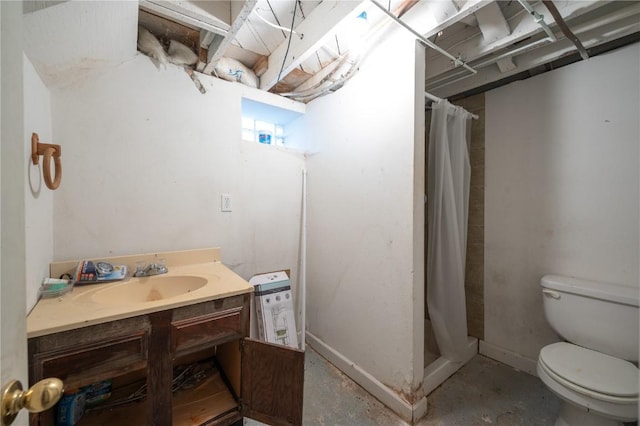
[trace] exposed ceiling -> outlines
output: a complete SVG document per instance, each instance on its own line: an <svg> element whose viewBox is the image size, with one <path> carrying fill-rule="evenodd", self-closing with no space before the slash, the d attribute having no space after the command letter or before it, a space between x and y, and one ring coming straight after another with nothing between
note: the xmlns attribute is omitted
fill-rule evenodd
<svg viewBox="0 0 640 426"><path fill-rule="evenodd" d="M324 0L167 1L159 0L121 1L52 1L24 0L25 51L47 85L54 86L68 84L81 75L108 65L125 61L135 56L138 23L148 29L166 46L171 38L186 45L200 58L193 68L205 74L219 74L223 58L235 59L258 76L259 88L305 102L340 88L357 70L359 61L392 26L403 24L428 46L425 89L444 98L553 61L576 52L578 48L559 24L565 24L584 47L583 57L593 48L640 32L640 2L595 0L546 1L428 0L382 0L346 1Z"/></svg>

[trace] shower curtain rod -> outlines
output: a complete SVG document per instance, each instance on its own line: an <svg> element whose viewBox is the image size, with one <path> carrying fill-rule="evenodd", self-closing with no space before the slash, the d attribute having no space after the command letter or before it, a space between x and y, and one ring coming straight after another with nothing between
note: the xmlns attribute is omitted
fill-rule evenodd
<svg viewBox="0 0 640 426"><path fill-rule="evenodd" d="M426 99L436 102L442 101L443 99L429 93L425 91L424 94ZM479 119L479 116L475 114L473 114L469 112L470 116L475 120Z"/></svg>

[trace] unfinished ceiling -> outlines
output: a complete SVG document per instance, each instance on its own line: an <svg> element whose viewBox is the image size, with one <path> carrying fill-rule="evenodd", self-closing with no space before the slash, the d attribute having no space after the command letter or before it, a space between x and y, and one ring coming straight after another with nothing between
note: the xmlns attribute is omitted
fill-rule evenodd
<svg viewBox="0 0 640 426"><path fill-rule="evenodd" d="M80 73L129 59L136 55L137 24L149 29L166 47L171 39L187 45L199 58L193 69L206 74L219 75L221 62L229 58L238 61L258 78L258 88L305 102L338 89L356 72L361 59L392 26L403 25L428 47L425 89L441 96L448 96L537 67L578 51L586 58L594 47L637 34L640 30L640 1L569 1L403 0L376 0L354 1L313 0L177 1L148 0L132 1L49 1L25 0L25 51L47 85L67 84Z"/></svg>

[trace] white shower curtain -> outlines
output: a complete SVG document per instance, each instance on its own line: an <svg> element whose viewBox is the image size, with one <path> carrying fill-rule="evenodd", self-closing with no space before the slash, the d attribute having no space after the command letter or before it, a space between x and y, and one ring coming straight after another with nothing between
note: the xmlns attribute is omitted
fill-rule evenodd
<svg viewBox="0 0 640 426"><path fill-rule="evenodd" d="M428 236L427 259L427 302L431 321L441 355L454 362L461 362L467 346L466 306L464 286L470 169L469 152L470 114L462 108L451 105L448 101L442 100L432 105L432 115L428 153Z"/></svg>

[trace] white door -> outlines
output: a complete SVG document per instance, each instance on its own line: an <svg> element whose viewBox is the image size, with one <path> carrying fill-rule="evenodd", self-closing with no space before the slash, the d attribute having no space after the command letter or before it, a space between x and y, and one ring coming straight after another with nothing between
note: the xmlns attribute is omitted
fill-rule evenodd
<svg viewBox="0 0 640 426"><path fill-rule="evenodd" d="M25 315L26 305L25 192L26 163L24 154L23 99L22 2L14 2L0 1L0 185L1 191L0 216L0 383L3 387L11 380L20 380L24 388L28 387L26 320ZM13 425L28 425L28 414L22 410Z"/></svg>

